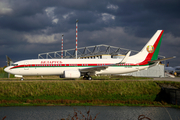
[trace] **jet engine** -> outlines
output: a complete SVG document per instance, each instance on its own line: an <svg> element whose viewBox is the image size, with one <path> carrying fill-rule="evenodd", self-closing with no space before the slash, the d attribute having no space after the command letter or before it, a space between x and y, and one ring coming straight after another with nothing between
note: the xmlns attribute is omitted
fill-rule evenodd
<svg viewBox="0 0 180 120"><path fill-rule="evenodd" d="M65 70L63 73L63 77L66 78L80 78L81 74L79 70Z"/></svg>

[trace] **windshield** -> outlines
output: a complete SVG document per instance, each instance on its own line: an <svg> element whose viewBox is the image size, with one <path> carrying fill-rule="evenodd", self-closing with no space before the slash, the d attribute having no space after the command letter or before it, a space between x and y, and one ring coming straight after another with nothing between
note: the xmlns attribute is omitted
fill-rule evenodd
<svg viewBox="0 0 180 120"><path fill-rule="evenodd" d="M11 66L18 66L18 64L11 64Z"/></svg>

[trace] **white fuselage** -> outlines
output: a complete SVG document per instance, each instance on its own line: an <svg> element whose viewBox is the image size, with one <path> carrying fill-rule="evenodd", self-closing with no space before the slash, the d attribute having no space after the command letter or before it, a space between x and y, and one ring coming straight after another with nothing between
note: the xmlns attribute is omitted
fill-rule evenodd
<svg viewBox="0 0 180 120"><path fill-rule="evenodd" d="M121 60L119 59L36 59L34 60L24 60L14 63L15 66L11 66L7 67L5 71L6 71L12 74L19 75L61 75L66 70L79 70L91 67L95 67L113 64L117 63ZM148 68L149 66L147 65L143 66L133 65L129 63L133 63L133 61L130 62L130 61L125 64L120 64L112 66L108 66L108 68L104 70L97 71L93 74L120 74L125 73L132 72Z"/></svg>

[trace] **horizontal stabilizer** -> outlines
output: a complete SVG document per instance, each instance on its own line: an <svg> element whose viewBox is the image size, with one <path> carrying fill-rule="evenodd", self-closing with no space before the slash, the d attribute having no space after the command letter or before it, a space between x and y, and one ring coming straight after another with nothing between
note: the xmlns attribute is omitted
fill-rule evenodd
<svg viewBox="0 0 180 120"><path fill-rule="evenodd" d="M149 62L149 63L153 63L163 61L170 59L176 58L176 56L172 56L174 57L165 58L156 60L150 61Z"/></svg>

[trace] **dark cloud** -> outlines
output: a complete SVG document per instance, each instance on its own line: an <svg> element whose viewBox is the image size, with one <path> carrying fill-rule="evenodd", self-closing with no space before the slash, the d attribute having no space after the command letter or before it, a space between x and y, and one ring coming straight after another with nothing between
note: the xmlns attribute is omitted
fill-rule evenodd
<svg viewBox="0 0 180 120"><path fill-rule="evenodd" d="M2 29L4 29L4 28L13 30L18 31L32 31L41 29L45 29L46 27L51 26L51 22L49 18L45 15L39 14L37 14L33 16L26 16L17 18L15 17L10 16L12 17L7 16L9 17L3 17L0 19L0 23L4 23L1 26Z"/></svg>
<svg viewBox="0 0 180 120"><path fill-rule="evenodd" d="M49 1L39 0L2 0L0 3L0 45L1 49L0 54L0 66L4 66L6 64L5 55L8 55L11 59L16 60L36 58L39 53L41 53L60 50L61 44L61 35L64 34L64 49L75 48L75 27L76 19L79 20L78 46L80 47L100 44L104 44L121 47L129 49L140 50L158 29L163 29L165 30L160 52L160 54L168 57L176 55L178 57L172 60L172 66L179 65L179 54L178 54L180 42L180 23L179 25L180 18L179 14L180 8L180 1L176 0L161 0L155 1L133 0L103 0L99 1L95 0L53 0Z"/></svg>

